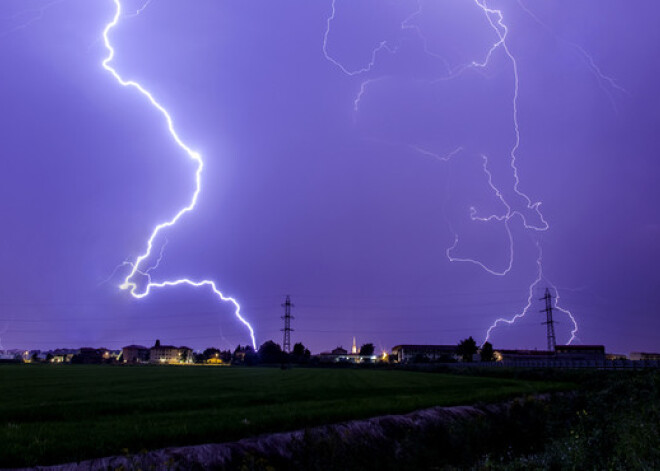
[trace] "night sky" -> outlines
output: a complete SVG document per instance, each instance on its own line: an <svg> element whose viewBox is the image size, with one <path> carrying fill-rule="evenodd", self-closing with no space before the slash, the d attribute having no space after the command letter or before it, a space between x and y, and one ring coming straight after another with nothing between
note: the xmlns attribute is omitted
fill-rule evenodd
<svg viewBox="0 0 660 471"><path fill-rule="evenodd" d="M548 287L579 324L573 344L604 344L609 352L660 351L660 210L660 105L659 2L652 0L489 0L477 0L322 0L158 0L122 1L123 14L108 35L116 54L111 64L124 78L140 82L170 113L181 139L203 157L202 190L196 208L159 234L143 270L154 264L165 244L158 268L150 272L153 283L182 278L214 280L221 292L238 300L259 344L271 338L281 343L281 304L288 293L295 303L292 342L303 341L313 352L372 341L379 351L401 343L453 344L470 335L481 343L495 318L511 318L525 309L532 283L532 307L513 325L500 324L488 338L497 347L546 348L542 294ZM152 230L188 204L195 187L195 165L173 141L162 115L136 90L122 87L101 64L108 54L101 34L116 12L113 0L3 1L0 5L0 188L2 240L0 247L0 334L1 348L109 347L160 342L199 348L250 343L249 331L236 319L232 303L220 303L209 289L184 286L153 290L142 300L119 288L133 262L143 253ZM557 344L568 343L574 326L568 314L556 310ZM520 181L516 187L511 151Z"/></svg>

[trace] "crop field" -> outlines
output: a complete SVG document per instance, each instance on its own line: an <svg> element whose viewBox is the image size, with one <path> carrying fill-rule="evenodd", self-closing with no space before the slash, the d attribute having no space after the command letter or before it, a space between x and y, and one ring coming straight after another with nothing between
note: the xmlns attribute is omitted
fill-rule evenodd
<svg viewBox="0 0 660 471"><path fill-rule="evenodd" d="M168 446L221 442L263 433L281 431L385 414L409 412L420 408L496 401L519 395L565 388L561 383L542 382L393 370L363 369L295 369L182 366L23 365L0 365L0 467L44 465L140 451Z"/></svg>

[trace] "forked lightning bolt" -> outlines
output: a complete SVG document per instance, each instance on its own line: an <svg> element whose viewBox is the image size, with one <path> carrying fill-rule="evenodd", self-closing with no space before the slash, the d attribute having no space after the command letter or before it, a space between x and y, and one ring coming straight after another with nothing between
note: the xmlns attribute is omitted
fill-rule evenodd
<svg viewBox="0 0 660 471"><path fill-rule="evenodd" d="M550 282L544 278L542 260L542 250L540 244L537 243L538 255L536 262L537 266L537 275L535 279L529 287L527 302L522 311L510 318L499 318L488 328L484 342L489 341L491 333L498 325L503 324L511 325L526 315L534 302L534 291L538 284L544 280L550 284L555 294L554 298L554 308L567 315L573 324L573 326L568 344L572 343L575 339L579 329L576 321L573 315L570 311L559 306L559 301L560 297L557 288Z"/></svg>
<svg viewBox="0 0 660 471"><path fill-rule="evenodd" d="M120 0L113 0L115 7L115 13L113 18L105 27L103 31L103 40L108 53L102 64L103 68L108 71L121 86L136 89L162 116L166 122L169 133L176 144L197 166L195 173L195 189L188 205L179 210L171 219L156 225L147 241L146 251L133 262L126 262L132 269L119 287L124 290L128 290L133 297L142 298L148 295L152 288L163 288L184 285L210 288L220 300L232 303L235 309L235 316L246 326L249 332L253 346L256 350L256 342L253 328L240 312L240 305L236 299L226 296L219 290L214 282L209 280L196 281L186 278L157 282L152 282L149 273L154 267L145 270L140 267L152 254L154 241L162 230L175 225L183 215L195 208L201 189L201 176L204 164L201 155L184 143L175 130L172 118L167 110L141 85L134 81L125 79L110 65L114 57L115 52L109 39L109 32L118 24L122 11ZM147 282L141 291L134 278L139 275L146 275ZM148 1L142 9L150 3Z"/></svg>
<svg viewBox="0 0 660 471"><path fill-rule="evenodd" d="M509 28L504 22L504 16L501 10L488 7L487 0L473 0L474 5L482 11L490 27L495 32L495 40L490 46L481 60L475 60L452 68L444 58L432 51L421 29L412 23L413 18L422 13L423 3L419 0L417 10L404 19L401 25L401 30L412 30L422 42L424 53L441 61L447 69L447 74L430 82L437 83L457 78L470 69L483 69L489 66L492 56L498 51L502 51L512 67L513 77L512 122L515 139L509 154L509 164L513 178L512 192L524 201L525 209L534 213L538 219L538 223L528 221L526 215L507 201L502 191L494 184L492 175L488 167L488 158L483 154L483 168L488 184L504 208L504 213L480 216L476 208L470 207L470 219L475 222L487 223L498 222L503 224L507 234L509 245L508 249L509 255L507 265L501 269L495 269L476 259L454 256L453 254L459 243L458 234L450 227L454 235L454 242L446 251L446 256L450 261L471 263L496 276L506 276L512 269L514 261L514 240L510 224L515 216L519 217L525 230L540 232L547 231L550 227L540 210L541 202L533 202L529 196L520 189L520 178L517 163L517 155L521 139L518 113L519 91L519 79L518 64L507 43ZM510 318L498 318L487 330L485 341L489 340L492 331L500 324L513 324L519 319L525 316L532 304L535 288L543 280L550 284L555 293L554 307L568 316L573 325L568 344L575 340L578 328L575 318L571 312L559 306L559 293L555 286L544 278L542 268L542 254L540 245L537 241L539 253L537 260L538 271L537 276L529 287L528 303L521 312ZM328 53L328 39L332 22L336 16L336 0L332 0L331 14L327 20L322 49L325 57L349 77L372 73L376 64L378 55L383 49L390 54L398 53L398 48L390 46L387 42L381 42L371 53L371 59L366 66L350 70ZM370 77L362 81L353 105L354 111L358 113L361 100L370 85L385 77ZM408 147L425 156L431 156L446 162L463 149L461 147L444 157L409 143ZM588 64L591 70L596 72L600 79L616 88L620 88L608 77L602 74L588 54L580 47L576 46L589 59Z"/></svg>

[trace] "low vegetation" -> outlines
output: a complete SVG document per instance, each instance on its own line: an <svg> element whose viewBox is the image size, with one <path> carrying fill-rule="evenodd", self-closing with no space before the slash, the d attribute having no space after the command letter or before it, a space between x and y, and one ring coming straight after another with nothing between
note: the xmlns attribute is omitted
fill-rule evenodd
<svg viewBox="0 0 660 471"><path fill-rule="evenodd" d="M559 401L544 412L546 418L537 429L537 436L542 440L533 447L518 449L516 454L511 452L484 460L477 468L497 470L543 470L547 469L568 470L596 469L619 470L660 470L660 370L631 372L603 372L584 376L581 389L569 400Z"/></svg>
<svg viewBox="0 0 660 471"><path fill-rule="evenodd" d="M116 454L134 453L159 447L227 441L261 433L288 430L383 414L402 413L437 405L451 405L498 401L511 397L573 387L563 382L370 369L258 368L183 366L37 365L0 365L0 467L44 465Z"/></svg>

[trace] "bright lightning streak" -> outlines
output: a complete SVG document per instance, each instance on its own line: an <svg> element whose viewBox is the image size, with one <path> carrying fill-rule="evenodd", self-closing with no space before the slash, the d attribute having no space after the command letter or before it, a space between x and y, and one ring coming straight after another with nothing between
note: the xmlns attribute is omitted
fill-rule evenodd
<svg viewBox="0 0 660 471"><path fill-rule="evenodd" d="M509 29L504 23L503 13L499 10L488 8L485 0L475 0L476 4L484 11L489 23L498 36L499 40L491 49L488 54L488 59L494 49L501 46L512 65L514 76L513 121L515 132L515 143L510 153L510 165L513 171L515 183L513 188L515 192L527 201L527 208L535 211L544 225L539 227L528 224L523 214L517 213L521 216L525 228L540 231L549 230L549 225L543 216L539 208L540 202L533 203L527 195L519 190L520 180L516 163L516 153L520 145L520 133L518 117L519 83L519 77L517 61L511 52L506 41ZM542 260L542 251L539 245L539 256L537 260L538 275L529 288L528 302L521 314L514 316L510 321L502 318L496 320L487 331L486 342L490 336L491 331L501 322L512 324L518 319L526 314L531 304L534 289L543 277ZM555 293L555 307L569 317L573 324L573 328L568 344L574 341L579 328L575 318L571 312L558 306L560 296L558 290L553 286ZM493 20L492 15L497 16L497 22ZM513 258L513 244L511 254Z"/></svg>
<svg viewBox="0 0 660 471"><path fill-rule="evenodd" d="M153 230L147 241L147 249L142 255L138 256L135 262L124 262L129 264L133 267L120 286L124 290L128 290L132 296L139 299L148 295L152 287L159 288L182 285L197 287L205 286L210 288L220 300L232 303L235 309L235 316L248 328L254 349L256 349L256 342L253 328L240 313L240 305L234 298L225 296L217 287L215 283L209 280L193 281L185 278L172 281L167 281L156 283L152 282L150 276L143 291L139 291L137 284L133 280L136 274L144 274L148 272L139 269L142 263L151 256L154 240L163 229L168 228L176 224L181 217L195 208L201 189L201 176L204 164L201 155L186 145L179 136L174 128L173 121L167 110L154 98L152 94L135 81L123 79L120 75L110 64L114 58L115 52L109 40L109 32L118 24L122 9L120 0L113 0L116 7L114 17L105 27L103 31L103 40L108 53L102 64L103 68L111 74L120 85L135 89L148 100L155 109L159 111L167 123L167 127L172 138L175 142L197 166L195 173L195 180L196 186L189 204L177 212L171 219L157 225Z"/></svg>

